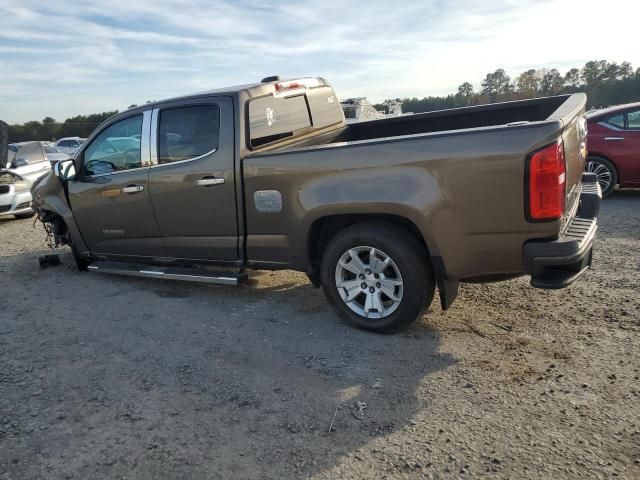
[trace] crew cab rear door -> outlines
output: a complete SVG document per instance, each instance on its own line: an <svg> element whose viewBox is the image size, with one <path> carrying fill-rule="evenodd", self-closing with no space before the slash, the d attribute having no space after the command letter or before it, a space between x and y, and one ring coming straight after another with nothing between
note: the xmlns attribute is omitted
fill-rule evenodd
<svg viewBox="0 0 640 480"><path fill-rule="evenodd" d="M164 104L152 111L152 164L149 177L151 199L155 214L165 245L165 256L175 259L233 261L238 258L238 228L236 216L234 170L235 148L233 102L230 97L203 97Z"/></svg>

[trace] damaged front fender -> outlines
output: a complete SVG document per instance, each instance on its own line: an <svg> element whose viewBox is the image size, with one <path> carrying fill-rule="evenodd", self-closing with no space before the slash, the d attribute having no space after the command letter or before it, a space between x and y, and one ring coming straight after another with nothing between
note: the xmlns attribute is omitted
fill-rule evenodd
<svg viewBox="0 0 640 480"><path fill-rule="evenodd" d="M34 182L31 188L32 200L32 206L45 226L45 230L53 236L54 246L72 244L79 253L88 253L88 249L78 228L69 203L64 182L52 173L50 173Z"/></svg>

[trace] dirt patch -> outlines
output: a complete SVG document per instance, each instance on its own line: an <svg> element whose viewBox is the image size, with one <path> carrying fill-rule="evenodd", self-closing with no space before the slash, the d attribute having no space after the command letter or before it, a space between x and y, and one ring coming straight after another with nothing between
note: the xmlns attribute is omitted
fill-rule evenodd
<svg viewBox="0 0 640 480"><path fill-rule="evenodd" d="M617 192L603 204L593 269L576 285L561 291L532 290L526 278L488 285L464 285L455 306L443 315L437 305L407 332L393 336L372 335L343 325L331 312L320 291L311 287L304 275L294 272L258 272L245 288L214 287L76 272L65 249L62 266L40 271L36 257L46 251L43 232L29 220L0 222L0 478L439 478L491 476L502 478L640 478L640 191Z"/></svg>

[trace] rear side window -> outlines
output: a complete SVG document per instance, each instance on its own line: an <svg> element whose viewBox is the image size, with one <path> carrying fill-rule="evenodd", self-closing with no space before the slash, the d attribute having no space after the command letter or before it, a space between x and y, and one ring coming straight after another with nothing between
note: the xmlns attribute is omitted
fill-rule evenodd
<svg viewBox="0 0 640 480"><path fill-rule="evenodd" d="M342 122L344 115L339 101L336 97L332 88L328 87L312 88L308 93L308 100L314 128L322 128Z"/></svg>
<svg viewBox="0 0 640 480"><path fill-rule="evenodd" d="M220 113L218 105L209 104L180 107L162 110L159 118L158 141L159 163L163 164L191 159L213 152L219 147L220 119Z"/></svg>
<svg viewBox="0 0 640 480"><path fill-rule="evenodd" d="M640 110L636 111L627 113L628 128L631 129L640 129Z"/></svg>
<svg viewBox="0 0 640 480"><path fill-rule="evenodd" d="M254 99L249 104L249 119L251 147L256 147L270 143L277 140L293 136L295 132L311 126L309 111L304 94L292 97L276 97L270 96Z"/></svg>

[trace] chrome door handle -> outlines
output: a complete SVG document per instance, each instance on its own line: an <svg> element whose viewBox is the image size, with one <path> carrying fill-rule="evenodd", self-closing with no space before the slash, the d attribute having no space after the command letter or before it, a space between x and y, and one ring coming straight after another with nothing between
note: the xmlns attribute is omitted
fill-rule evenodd
<svg viewBox="0 0 640 480"><path fill-rule="evenodd" d="M133 194L138 193L144 191L144 186L138 185L129 185L120 189L122 193Z"/></svg>
<svg viewBox="0 0 640 480"><path fill-rule="evenodd" d="M625 137L605 137L604 140L607 141L621 141L625 140Z"/></svg>
<svg viewBox="0 0 640 480"><path fill-rule="evenodd" d="M209 177L205 177L196 181L196 184L200 186L210 186L222 184L226 183L224 178Z"/></svg>

